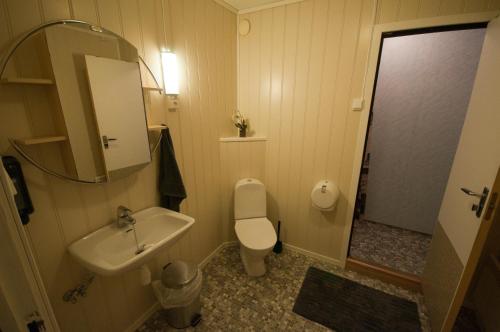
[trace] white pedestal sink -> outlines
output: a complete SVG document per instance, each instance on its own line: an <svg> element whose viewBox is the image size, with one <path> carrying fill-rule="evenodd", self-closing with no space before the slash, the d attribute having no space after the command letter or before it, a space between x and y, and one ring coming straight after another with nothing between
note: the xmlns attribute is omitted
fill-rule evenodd
<svg viewBox="0 0 500 332"><path fill-rule="evenodd" d="M140 245L145 245L144 250L136 255L137 247L132 226L128 226L120 228L115 223L105 226L75 242L68 247L70 254L80 263L89 270L97 274L107 276L119 274L130 270L139 268L161 250L171 246L184 235L195 222L194 218L160 207L153 207L132 214L136 221L135 228L138 241Z"/></svg>

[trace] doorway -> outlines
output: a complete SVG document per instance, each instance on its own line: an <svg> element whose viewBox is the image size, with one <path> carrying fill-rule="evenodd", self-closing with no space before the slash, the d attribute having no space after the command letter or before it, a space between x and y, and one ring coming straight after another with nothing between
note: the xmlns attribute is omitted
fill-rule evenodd
<svg viewBox="0 0 500 332"><path fill-rule="evenodd" d="M418 279L423 272L434 229L464 122L484 39L486 22L390 32L382 34L380 49L358 187L349 248L349 257L361 262Z"/></svg>

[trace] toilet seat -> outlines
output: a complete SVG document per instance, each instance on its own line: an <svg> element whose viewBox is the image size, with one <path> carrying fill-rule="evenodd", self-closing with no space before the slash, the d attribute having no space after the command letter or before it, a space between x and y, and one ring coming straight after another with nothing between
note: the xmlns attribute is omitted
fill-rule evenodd
<svg viewBox="0 0 500 332"><path fill-rule="evenodd" d="M276 243L277 239L276 233L272 224L267 218L263 217L259 218L241 219L236 221L235 226L235 231L240 243L244 245L246 248L254 250L262 250L271 248Z"/></svg>

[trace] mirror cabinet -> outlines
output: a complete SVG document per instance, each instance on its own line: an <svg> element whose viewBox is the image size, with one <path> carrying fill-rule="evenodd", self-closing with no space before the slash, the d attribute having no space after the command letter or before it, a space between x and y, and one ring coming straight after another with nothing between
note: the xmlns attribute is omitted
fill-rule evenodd
<svg viewBox="0 0 500 332"><path fill-rule="evenodd" d="M2 130L2 141L8 140L13 148L37 167L48 173L62 178L79 182L94 183L104 182L127 175L151 162L152 151L158 146L163 125L147 123L147 94L151 91L162 91L150 69L140 57L136 48L123 38L102 28L78 21L65 20L45 24L29 32L14 43L2 57L0 83L0 119ZM20 104L30 107L31 113L22 112Z"/></svg>

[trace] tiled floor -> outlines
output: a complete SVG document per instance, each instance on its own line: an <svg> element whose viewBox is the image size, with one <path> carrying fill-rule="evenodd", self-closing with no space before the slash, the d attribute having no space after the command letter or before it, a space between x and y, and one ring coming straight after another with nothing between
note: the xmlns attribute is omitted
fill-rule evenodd
<svg viewBox="0 0 500 332"><path fill-rule="evenodd" d="M361 220L354 221L350 247L350 256L361 260L375 263L392 268L396 270L417 275L421 275L425 264L425 258L431 242L431 236L429 235L369 221Z"/></svg>
<svg viewBox="0 0 500 332"><path fill-rule="evenodd" d="M414 301L418 304L423 331L430 331L422 295L405 290L396 286L384 283L309 257L293 251L285 250L279 255L272 253L267 258L268 271L265 276L258 278L249 277L245 273L239 255L239 248L235 246L229 246L220 251L207 265L204 269L204 284L201 296L203 317L201 323L194 329L188 330L207 331L328 331L326 327L310 321L292 312L293 306L308 267L313 266L336 274L363 284L400 297ZM157 311L138 331L142 332L159 331L171 331L164 318L162 311Z"/></svg>

